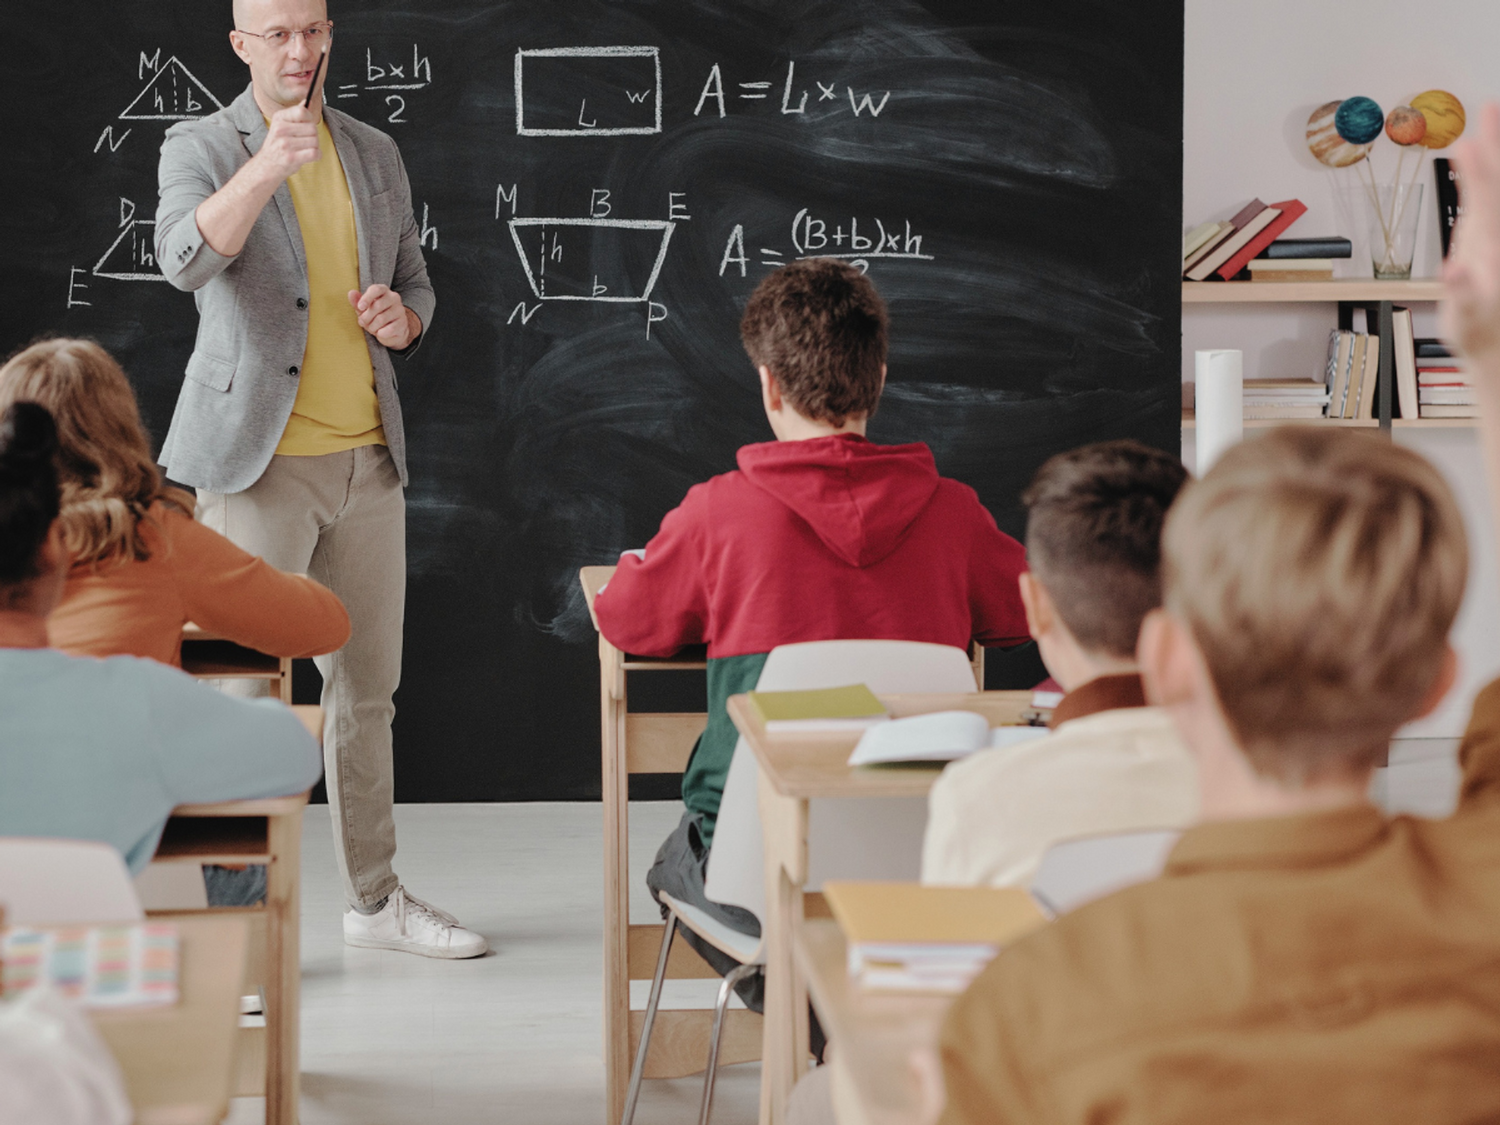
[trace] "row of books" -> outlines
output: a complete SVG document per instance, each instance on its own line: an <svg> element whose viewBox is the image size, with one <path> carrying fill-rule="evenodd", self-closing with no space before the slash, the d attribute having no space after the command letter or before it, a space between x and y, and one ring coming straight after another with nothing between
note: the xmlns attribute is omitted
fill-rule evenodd
<svg viewBox="0 0 1500 1125"><path fill-rule="evenodd" d="M1274 267L1270 264L1321 258L1345 257L1339 245L1343 240L1303 240L1281 239L1289 227L1307 213L1308 207L1296 198L1268 204L1252 198L1234 217L1223 222L1207 222L1189 231L1182 243L1182 276L1190 281L1209 281L1212 277L1229 281L1256 262L1261 276L1281 275L1300 269L1295 266ZM1329 277L1334 267L1329 263Z"/></svg>
<svg viewBox="0 0 1500 1125"><path fill-rule="evenodd" d="M1410 309L1396 307L1393 311L1394 371L1398 412L1402 418L1464 418L1477 416L1478 407L1474 389L1469 382L1461 360L1439 338L1415 338Z"/></svg>

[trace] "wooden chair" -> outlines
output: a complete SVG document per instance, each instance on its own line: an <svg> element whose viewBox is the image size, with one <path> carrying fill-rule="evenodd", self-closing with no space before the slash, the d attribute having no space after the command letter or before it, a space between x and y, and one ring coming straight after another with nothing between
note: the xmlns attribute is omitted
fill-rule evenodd
<svg viewBox="0 0 1500 1125"><path fill-rule="evenodd" d="M686 650L666 659L628 655L599 635L604 876L604 1009L605 1121L617 1125L622 1119L634 1057L642 1037L646 1012L630 1008L630 982L653 980L656 961L665 940L663 924L629 925L628 779L632 774L681 773L706 722L706 713L641 713L628 710L628 682L632 675L706 668L706 654L701 648ZM682 1077L703 1071L713 1034L713 1010L662 1010L655 1018L649 1053L641 1070L644 1078ZM739 1008L726 1012L718 1065L759 1060L762 1017ZM721 979L684 941L670 947L663 979ZM594 599L616 570L611 566L582 567L579 578L594 625ZM977 683L983 684L985 651L977 643L970 652Z"/></svg>
<svg viewBox="0 0 1500 1125"><path fill-rule="evenodd" d="M634 1055L642 1038L645 1012L630 1009L630 981L651 981L665 931L664 924L630 925L628 825L629 775L682 772L706 720L706 713L631 713L628 708L629 675L706 668L706 656L701 648L664 659L628 656L599 635L601 675L601 742L604 837L604 1002L605 1120L611 1125L621 1122ZM714 1013L708 1009L660 1011L642 1073L647 1078L681 1077L701 1072L706 1064ZM760 1058L760 1016L742 1009L727 1012L718 1063L726 1065ZM664 979L721 979L685 942L674 944L665 967ZM595 597L614 571L614 567L584 567L579 574L591 616Z"/></svg>
<svg viewBox="0 0 1500 1125"><path fill-rule="evenodd" d="M264 996L265 1027L240 1027L234 1095L265 1095L267 1125L296 1125L300 1087L299 1023L300 1019L300 848L306 793L282 797L181 806L174 810L152 862L156 864L264 864L267 869L267 894L262 906L243 908L210 908L204 911L150 912L151 917L242 916L251 924L250 958L244 989ZM322 709L314 705L292 708L315 739L321 741ZM218 669L203 674L219 677Z"/></svg>

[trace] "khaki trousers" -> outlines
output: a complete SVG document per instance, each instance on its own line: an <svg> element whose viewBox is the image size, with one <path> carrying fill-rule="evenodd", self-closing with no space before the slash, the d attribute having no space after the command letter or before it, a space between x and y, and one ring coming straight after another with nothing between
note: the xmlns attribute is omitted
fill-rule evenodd
<svg viewBox="0 0 1500 1125"><path fill-rule="evenodd" d="M392 743L393 696L400 679L405 590L405 501L398 474L384 445L372 445L317 457L274 456L262 476L246 490L228 495L198 490L197 519L279 569L308 575L340 596L352 620L351 640L338 652L314 659L323 679L325 772L339 867L349 905L370 908L396 889Z"/></svg>

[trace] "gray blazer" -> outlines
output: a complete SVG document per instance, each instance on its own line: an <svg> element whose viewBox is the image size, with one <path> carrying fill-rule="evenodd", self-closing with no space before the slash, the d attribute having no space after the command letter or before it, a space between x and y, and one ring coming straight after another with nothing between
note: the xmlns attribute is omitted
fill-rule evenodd
<svg viewBox="0 0 1500 1125"><path fill-rule="evenodd" d="M161 149L155 243L159 267L173 286L193 292L200 317L196 340L160 460L173 480L218 493L243 491L261 477L282 436L295 399L308 330L308 285L303 242L289 188L283 183L257 219L239 255L227 258L208 246L197 228L196 206L220 189L259 149L268 133L265 121L248 87L230 106L205 118L178 124L168 130ZM354 208L361 290L379 282L391 287L429 330L435 304L412 211L409 182L395 142L386 134L325 105L324 116L346 176ZM404 430L390 350L366 333L386 442L403 485L407 482Z"/></svg>

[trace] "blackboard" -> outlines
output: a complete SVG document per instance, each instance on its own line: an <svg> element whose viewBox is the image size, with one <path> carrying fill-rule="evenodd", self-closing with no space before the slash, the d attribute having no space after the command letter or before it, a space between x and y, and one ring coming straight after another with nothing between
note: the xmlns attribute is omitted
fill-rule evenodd
<svg viewBox="0 0 1500 1125"><path fill-rule="evenodd" d="M410 447L409 590L403 683L396 704L399 800L565 799L598 795L597 649L576 585L576 569L643 543L692 482L731 468L737 446L770 437L736 329L745 297L774 265L810 253L861 260L892 308L890 379L871 437L930 442L942 471L973 485L1007 531L1022 532L1017 494L1046 455L1088 441L1124 435L1178 449L1182 9L1180 0L1000 2L623 0L609 3L408 0L337 7L327 90L328 103L391 132L404 152L439 309L421 350L398 367ZM9 350L46 331L97 337L126 364L157 443L164 436L197 324L192 299L157 279L150 251L158 144L172 117L200 115L235 98L248 78L228 47L229 0L63 0L8 11L3 294L3 346Z"/></svg>

